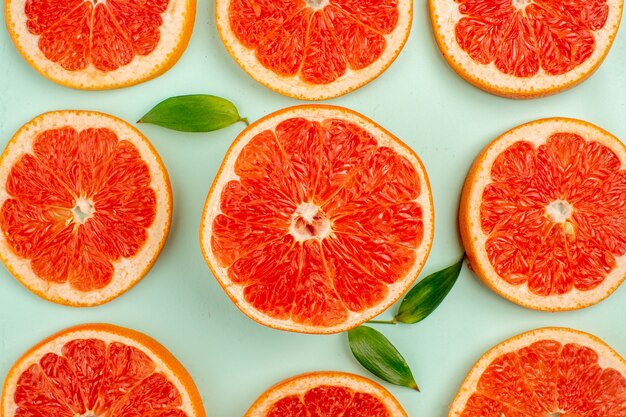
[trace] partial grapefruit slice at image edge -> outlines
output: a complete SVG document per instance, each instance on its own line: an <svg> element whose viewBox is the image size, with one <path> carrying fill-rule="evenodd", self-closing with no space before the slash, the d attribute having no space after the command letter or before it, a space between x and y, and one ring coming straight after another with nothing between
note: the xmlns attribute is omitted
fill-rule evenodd
<svg viewBox="0 0 626 417"><path fill-rule="evenodd" d="M165 243L171 223L172 195L167 171L154 147L137 129L117 117L90 111L56 111L43 114L24 125L8 143L0 159L0 258L13 276L32 292L49 301L72 306L93 306L109 301L130 289L150 270Z"/></svg>
<svg viewBox="0 0 626 417"><path fill-rule="evenodd" d="M337 333L355 327L384 311L410 287L423 267L432 245L434 221L432 197L426 170L417 155L405 144L374 122L355 112L341 107L317 105L304 105L285 109L266 116L244 130L230 148L207 196L200 229L200 240L203 254L216 279L239 309L255 321L276 329L307 333Z"/></svg>
<svg viewBox="0 0 626 417"><path fill-rule="evenodd" d="M542 328L518 335L496 346L483 355L468 374L451 406L449 417L477 417L503 415L514 417L549 416L563 415L568 416L622 416L626 406L626 361L602 340L590 334L567 328Z"/></svg>
<svg viewBox="0 0 626 417"><path fill-rule="evenodd" d="M470 83L493 94L513 98L532 98L553 94L574 86L588 78L600 65L608 53L618 30L623 10L624 0L571 1L566 5L554 6L543 0L506 1L485 3L463 0L429 0L431 19L436 40L442 54L453 70ZM537 45L542 45L547 49L541 52ZM515 36L510 33L517 30L521 36ZM497 37L506 35L506 41Z"/></svg>
<svg viewBox="0 0 626 417"><path fill-rule="evenodd" d="M363 377L348 373L329 371L321 371L299 375L281 382L269 389L259 397L243 417L293 417L324 412L328 415L360 416L367 415L385 417L407 417L406 413L396 399L384 388L375 382Z"/></svg>
<svg viewBox="0 0 626 417"><path fill-rule="evenodd" d="M216 21L219 34L228 52L247 74L265 86L281 94L303 100L324 100L348 93L370 82L383 73L399 55L409 37L413 15L413 2L409 0L370 0L357 2L350 0L265 0L252 6L247 0L216 0Z"/></svg>
<svg viewBox="0 0 626 417"><path fill-rule="evenodd" d="M112 417L127 415L153 415L173 417L206 417L201 397L190 375L175 357L154 339L136 331L108 324L85 324L63 330L38 343L23 355L11 368L4 383L0 415L8 417L44 414L69 417L77 415L106 415Z"/></svg>
<svg viewBox="0 0 626 417"><path fill-rule="evenodd" d="M133 85L155 78L170 69L178 60L187 47L194 25L196 5L195 0L155 0L147 3L136 0L127 1L37 0L6 0L5 5L5 18L8 31L17 49L27 62L46 78L65 86L79 89L96 90L119 88Z"/></svg>
<svg viewBox="0 0 626 417"><path fill-rule="evenodd" d="M471 268L484 283L500 295L520 305L538 310L557 311L578 309L598 303L616 290L626 277L626 242L623 232L626 228L626 146L611 134L585 121L561 118L552 118L534 121L512 129L493 141L478 156L468 174L461 197L459 216L461 236Z"/></svg>

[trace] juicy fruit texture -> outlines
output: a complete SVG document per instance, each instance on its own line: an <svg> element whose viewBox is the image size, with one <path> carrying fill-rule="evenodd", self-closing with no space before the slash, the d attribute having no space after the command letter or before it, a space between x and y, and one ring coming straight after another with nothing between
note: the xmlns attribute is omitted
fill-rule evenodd
<svg viewBox="0 0 626 417"><path fill-rule="evenodd" d="M503 73L520 77L530 77L542 70L551 75L560 75L572 70L590 58L596 46L595 38L593 32L601 29L606 25L609 9L606 0L494 0L488 1L466 0L456 0L459 4L458 9L463 16L456 25L455 34L457 43L472 59L481 64L494 63L497 69Z"/></svg>
<svg viewBox="0 0 626 417"><path fill-rule="evenodd" d="M623 360L602 342L589 335L567 329L540 329L514 338L496 347L482 358L470 373L454 403L450 416L459 417L498 417L503 415L516 417L553 416L616 417L626 415L626 381L624 370L626 365Z"/></svg>
<svg viewBox="0 0 626 417"><path fill-rule="evenodd" d="M271 115L245 131L234 143L208 196L201 231L201 238L205 256L217 279L244 312L261 323L283 329L316 333L340 331L354 326L381 311L398 298L419 273L432 242L432 205L427 177L418 158L404 145L387 133L364 124L364 117L343 109L327 106L301 106Z"/></svg>
<svg viewBox="0 0 626 417"><path fill-rule="evenodd" d="M512 285L527 284L530 291L539 295L564 294L574 289L586 291L597 287L616 266L616 258L626 255L626 237L623 232L626 228L626 170L615 152L598 142L570 133L555 133L548 138L545 144L536 147L525 141L516 142L499 155L491 170L491 182L484 189L480 213L482 231L487 234L486 249L491 263L499 275Z"/></svg>
<svg viewBox="0 0 626 417"><path fill-rule="evenodd" d="M57 63L69 71L83 70L91 63L100 71L111 71L128 64L137 56L145 56L153 52L161 38L159 29L163 22L161 14L167 10L170 0L108 0L104 1L62 0L27 0L25 4L25 12L27 19L27 29L33 35L38 36L38 47L47 59Z"/></svg>
<svg viewBox="0 0 626 417"><path fill-rule="evenodd" d="M472 269L491 289L514 302L533 309L555 311L578 309L595 304L609 296L626 277L626 238L622 235L626 224L626 146L611 134L589 123L576 119L553 118L531 122L512 129L491 142L477 158L468 174L462 193L459 213L460 231Z"/></svg>
<svg viewBox="0 0 626 417"><path fill-rule="evenodd" d="M4 201L0 210L0 226L8 242L17 255L31 261L32 270L40 279L55 283L69 282L72 287L85 292L101 289L110 283L114 273L113 261L133 257L148 239L146 229L152 225L156 211L156 193L150 186L151 178L148 167L133 144L118 138L115 132L107 128L92 128L78 131L71 127L43 131L33 142L32 153L25 153L10 170L5 191L11 196Z"/></svg>
<svg viewBox="0 0 626 417"><path fill-rule="evenodd" d="M13 416L20 417L39 415L43 411L47 417L69 417L86 414L116 416L142 415L153 410L159 410L153 415L163 417L187 417L186 413L178 408L182 403L180 394L175 386L161 373L155 371L155 363L140 349L117 342L107 343L97 338L71 340L61 348L61 354L47 353L39 361L28 368L20 375L15 392L14 400L17 407Z"/></svg>
<svg viewBox="0 0 626 417"><path fill-rule="evenodd" d="M377 398L371 394L356 392L348 388L340 386L318 386L307 391L301 395L293 395L285 397L273 404L267 413L266 417L297 417L311 415L326 417L340 415L348 417L391 417L385 405Z"/></svg>
<svg viewBox="0 0 626 417"><path fill-rule="evenodd" d="M363 69L381 57L386 45L385 35L392 33L398 21L398 0L369 0L365 1L343 0L234 0L230 3L229 18L231 27L239 40L248 48L256 50L256 56L262 65L275 73L285 76L293 76L297 75L307 82L315 84L328 84L343 76L348 68L355 70Z"/></svg>
<svg viewBox="0 0 626 417"><path fill-rule="evenodd" d="M138 416L165 417L205 417L200 396L190 376L178 361L162 346L152 339L138 332L106 324L86 324L64 330L44 340L29 350L13 365L5 381L0 412L4 417L60 417L93 416L123 417Z"/></svg>
<svg viewBox="0 0 626 417"><path fill-rule="evenodd" d="M284 381L266 391L251 407L244 417L303 417L307 416L330 417L342 416L351 417L407 417L405 412L395 398L385 389L371 380L353 374L325 371L300 375Z"/></svg>

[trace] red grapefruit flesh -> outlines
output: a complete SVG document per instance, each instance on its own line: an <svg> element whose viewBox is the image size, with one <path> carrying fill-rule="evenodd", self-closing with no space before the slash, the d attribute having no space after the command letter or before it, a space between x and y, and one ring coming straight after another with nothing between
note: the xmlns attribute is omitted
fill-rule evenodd
<svg viewBox="0 0 626 417"><path fill-rule="evenodd" d="M455 71L468 81L492 93L517 98L527 98L551 94L576 85L588 77L600 64L608 52L618 29L623 8L623 0L495 0L491 1L469 0L430 0L431 16L437 41L444 56Z"/></svg>
<svg viewBox="0 0 626 417"><path fill-rule="evenodd" d="M5 13L9 32L17 48L27 61L45 76L61 84L76 88L91 89L105 89L132 85L160 75L174 64L185 49L192 31L195 12L195 0L6 0Z"/></svg>
<svg viewBox="0 0 626 417"><path fill-rule="evenodd" d="M171 213L171 194L166 171L154 149L143 135L126 123L111 116L93 112L62 111L43 114L22 127L7 146L0 161L0 184L6 185L0 201L0 256L11 272L28 288L46 299L68 305L95 305L108 301L130 288L148 271L163 246L169 228Z"/></svg>
<svg viewBox="0 0 626 417"><path fill-rule="evenodd" d="M544 310L567 310L585 307L598 302L613 292L626 277L626 239L623 233L626 228L626 148L618 139L597 127L583 121L568 119L546 119L523 125L506 133L491 143L476 160L467 178L461 202L460 219L463 241L473 268L484 282L503 296L524 306Z"/></svg>
<svg viewBox="0 0 626 417"><path fill-rule="evenodd" d="M201 228L201 243L204 255L215 276L239 308L257 322L280 329L313 333L339 332L356 326L381 312L398 299L416 278L424 263L431 246L433 230L433 209L428 178L421 162L411 149L374 123L347 109L328 106L301 106L283 110L268 116L246 129L235 141L225 159L207 198Z"/></svg>
<svg viewBox="0 0 626 417"><path fill-rule="evenodd" d="M576 330L561 328L544 328L519 335L498 345L484 355L472 369L451 406L450 417L534 417L538 416L611 417L626 416L626 361L602 341L591 335Z"/></svg>
<svg viewBox="0 0 626 417"><path fill-rule="evenodd" d="M1 414L5 417L60 417L93 416L125 417L134 416L167 417L205 417L200 396L190 376L178 361L161 345L144 335L134 331L110 325L95 324L78 326L63 331L41 342L25 354L10 370L3 389Z"/></svg>
<svg viewBox="0 0 626 417"><path fill-rule="evenodd" d="M315 372L297 376L282 382L266 391L250 408L244 417L294 417L317 416L373 417L406 417L407 415L395 398L384 388L370 380L356 375L337 372Z"/></svg>
<svg viewBox="0 0 626 417"><path fill-rule="evenodd" d="M398 55L409 34L412 17L412 2L408 0L369 0L363 1L341 0L216 0L218 30L229 52L235 59L253 78L272 89L286 95L304 99L318 100L337 96L356 89L380 75Z"/></svg>

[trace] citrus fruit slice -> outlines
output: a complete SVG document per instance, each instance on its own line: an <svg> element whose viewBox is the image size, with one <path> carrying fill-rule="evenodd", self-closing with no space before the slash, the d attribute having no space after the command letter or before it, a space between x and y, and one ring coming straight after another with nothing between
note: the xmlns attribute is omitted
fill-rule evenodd
<svg viewBox="0 0 626 417"><path fill-rule="evenodd" d="M618 29L623 9L624 0L494 0L490 1L472 0L429 0L432 22L436 39L443 56L457 73L472 84L494 94L516 98L528 98L552 94L571 87L581 82L594 72L608 53Z"/></svg>
<svg viewBox="0 0 626 417"><path fill-rule="evenodd" d="M615 137L594 125L579 120L555 118L536 121L518 127L502 135L485 148L475 161L466 180L460 204L460 230L471 267L487 285L506 298L529 308L552 311L578 309L596 303L609 296L626 277L626 147Z"/></svg>
<svg viewBox="0 0 626 417"><path fill-rule="evenodd" d="M340 107L305 105L290 108L268 115L243 131L230 148L208 195L203 214L200 235L203 254L218 281L237 306L251 318L265 325L284 330L311 333L334 333L352 328L385 310L414 282L429 253L433 237L433 205L427 174L420 160L410 148L381 127L357 113Z"/></svg>
<svg viewBox="0 0 626 417"><path fill-rule="evenodd" d="M200 396L191 377L180 363L159 343L145 335L135 331L107 324L86 324L64 330L39 343L23 355L10 370L4 384L0 414L6 417L62 417L85 416L127 417L134 416L167 417L204 417L205 413Z"/></svg>
<svg viewBox="0 0 626 417"><path fill-rule="evenodd" d="M533 417L537 416L556 417L619 417L626 415L626 361L601 340L589 334L567 328L543 328L518 335L496 346L480 358L470 372L452 404L449 417Z"/></svg>
<svg viewBox="0 0 626 417"><path fill-rule="evenodd" d="M310 100L321 100L345 94L362 86L380 75L396 58L407 40L411 26L413 10L412 0L216 0L216 19L218 31L228 51L243 69L253 78L264 85L282 94L296 98Z"/></svg>
<svg viewBox="0 0 626 417"><path fill-rule="evenodd" d="M327 372L316 372L300 375L281 382L268 390L253 404L244 417L292 417L315 416L374 417L407 417L406 413L396 399L384 388L378 384L366 378L352 374L326 371Z"/></svg>
<svg viewBox="0 0 626 417"><path fill-rule="evenodd" d="M185 50L192 32L195 15L195 0L5 0L5 18L9 33L19 52L40 73L51 80L66 86L83 89L108 89L129 86L157 77L173 66Z"/></svg>
<svg viewBox="0 0 626 417"><path fill-rule="evenodd" d="M22 127L9 142L0 159L0 219L0 257L11 273L26 287L44 299L67 305L86 306L101 304L116 297L130 288L147 273L159 254L169 231L172 204L169 180L164 166L154 148L140 132L122 120L101 113L85 111L58 111L40 115Z"/></svg>

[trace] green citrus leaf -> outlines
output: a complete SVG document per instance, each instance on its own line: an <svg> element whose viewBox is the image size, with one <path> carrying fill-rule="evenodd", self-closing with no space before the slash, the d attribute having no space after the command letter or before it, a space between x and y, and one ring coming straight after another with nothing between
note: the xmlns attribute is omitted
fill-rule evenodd
<svg viewBox="0 0 626 417"><path fill-rule="evenodd" d="M458 262L444 269L429 275L412 288L404 298L401 304L397 315L395 316L394 321L410 324L416 323L424 319L436 309L448 294L454 285L459 275L462 268L464 255Z"/></svg>
<svg viewBox="0 0 626 417"><path fill-rule="evenodd" d="M240 121L247 123L247 119L241 117L233 103L223 98L210 95L186 95L173 97L167 99L158 104L139 120L138 123L149 123L177 131L190 132L209 132L224 128Z"/></svg>
<svg viewBox="0 0 626 417"><path fill-rule="evenodd" d="M398 351L383 334L372 328L367 326L360 326L348 331L348 336L350 348L354 356L362 366L380 378L390 383L411 388L420 391L406 361Z"/></svg>

